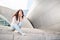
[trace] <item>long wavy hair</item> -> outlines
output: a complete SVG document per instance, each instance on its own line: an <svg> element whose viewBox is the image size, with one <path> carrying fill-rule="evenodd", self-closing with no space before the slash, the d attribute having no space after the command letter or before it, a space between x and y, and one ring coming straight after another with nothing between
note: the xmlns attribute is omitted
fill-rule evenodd
<svg viewBox="0 0 60 40"><path fill-rule="evenodd" d="M15 15L17 21L18 19L18 15L21 10L22 14L22 19L24 17L24 13L22 9L20 9L12 16L14 17Z"/></svg>

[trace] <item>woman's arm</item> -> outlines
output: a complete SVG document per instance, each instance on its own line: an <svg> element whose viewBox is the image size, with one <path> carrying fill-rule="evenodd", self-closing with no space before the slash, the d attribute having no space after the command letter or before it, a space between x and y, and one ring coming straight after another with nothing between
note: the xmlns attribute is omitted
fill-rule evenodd
<svg viewBox="0 0 60 40"><path fill-rule="evenodd" d="M11 25L13 25L15 21L15 17L16 16L12 17L12 20Z"/></svg>

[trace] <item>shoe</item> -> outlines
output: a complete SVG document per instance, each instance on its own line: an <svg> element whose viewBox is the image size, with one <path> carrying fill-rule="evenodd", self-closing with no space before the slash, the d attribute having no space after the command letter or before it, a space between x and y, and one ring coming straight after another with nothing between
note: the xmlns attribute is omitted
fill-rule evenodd
<svg viewBox="0 0 60 40"><path fill-rule="evenodd" d="M25 36L25 33L22 33L23 36Z"/></svg>

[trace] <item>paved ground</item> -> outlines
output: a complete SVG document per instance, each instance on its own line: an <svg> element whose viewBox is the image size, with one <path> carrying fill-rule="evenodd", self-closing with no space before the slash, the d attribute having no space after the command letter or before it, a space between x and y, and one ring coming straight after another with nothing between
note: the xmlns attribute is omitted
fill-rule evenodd
<svg viewBox="0 0 60 40"><path fill-rule="evenodd" d="M4 27L0 27L0 40L60 40L60 33L58 32L47 31L45 30L46 31L37 29L29 28L22 28L21 30L25 33L27 34L24 36L23 36L15 31L16 32L11 31L10 28L5 27L7 28Z"/></svg>

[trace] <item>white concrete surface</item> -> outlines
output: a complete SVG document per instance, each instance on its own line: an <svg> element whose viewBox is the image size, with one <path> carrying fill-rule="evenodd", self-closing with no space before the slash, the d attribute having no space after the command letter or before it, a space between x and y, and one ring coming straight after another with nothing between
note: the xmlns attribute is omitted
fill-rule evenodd
<svg viewBox="0 0 60 40"><path fill-rule="evenodd" d="M10 28L6 27L0 27L0 40L60 40L60 32L56 32L50 31L46 30L48 31L44 30L36 29L28 28L24 28L20 29L27 35L24 36L15 31L16 32L11 31Z"/></svg>

